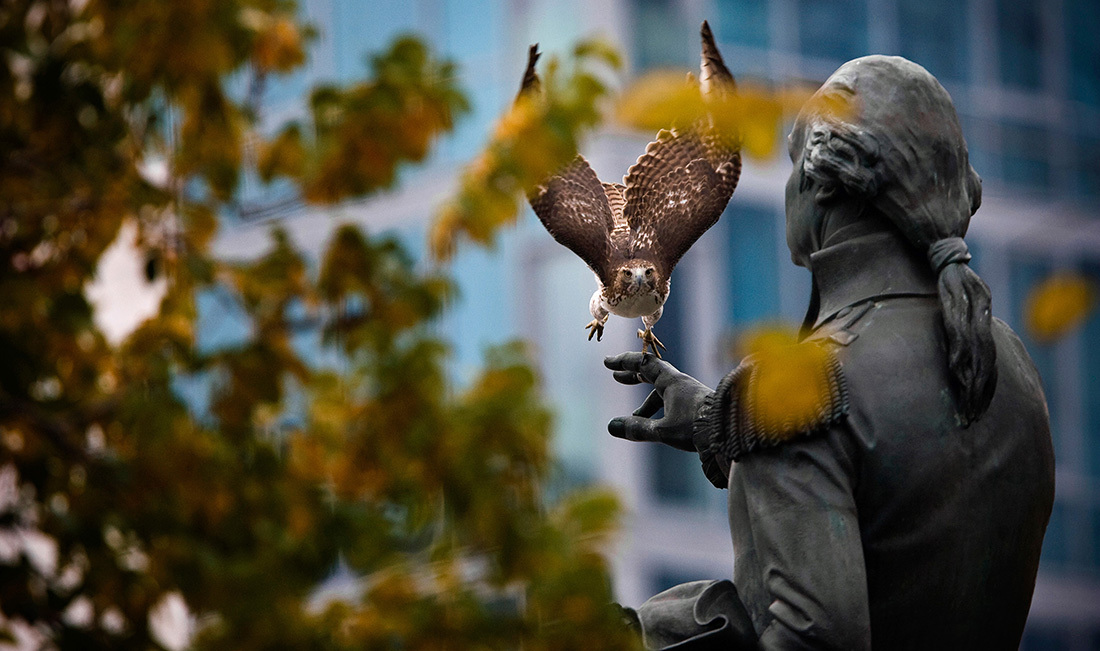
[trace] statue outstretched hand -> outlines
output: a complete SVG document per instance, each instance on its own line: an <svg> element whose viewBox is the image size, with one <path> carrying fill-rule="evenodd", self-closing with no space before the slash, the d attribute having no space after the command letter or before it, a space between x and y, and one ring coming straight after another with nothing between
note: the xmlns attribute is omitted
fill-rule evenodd
<svg viewBox="0 0 1100 651"><path fill-rule="evenodd" d="M613 418L608 424L608 431L612 436L633 441L651 441L664 443L680 450L695 452L693 440L693 421L704 400L713 391L688 375L681 372L669 363L649 353L627 352L616 356L606 357L603 364L613 372L614 379L622 384L633 385L645 382L653 384L655 388L631 416ZM665 414L659 418L652 418L663 406Z"/></svg>

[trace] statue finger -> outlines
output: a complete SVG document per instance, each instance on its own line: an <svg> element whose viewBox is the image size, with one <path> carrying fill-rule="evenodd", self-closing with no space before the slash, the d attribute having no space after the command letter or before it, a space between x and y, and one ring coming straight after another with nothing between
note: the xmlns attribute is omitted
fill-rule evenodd
<svg viewBox="0 0 1100 651"><path fill-rule="evenodd" d="M644 380L639 373L631 371L616 371L612 374L615 380L620 383L628 385L636 385L644 381Z"/></svg>
<svg viewBox="0 0 1100 651"><path fill-rule="evenodd" d="M608 423L608 431L614 437L632 441L659 441L657 421L639 416L616 417Z"/></svg>
<svg viewBox="0 0 1100 651"><path fill-rule="evenodd" d="M653 354L633 352L627 352L619 355L605 358L604 363L606 367L614 371L633 371L640 374L644 381L653 383L664 374L670 372L675 372L675 368L670 364L662 360Z"/></svg>
<svg viewBox="0 0 1100 651"><path fill-rule="evenodd" d="M663 397L655 388L649 394L640 407L633 412L633 415L648 418L652 417L655 414L663 407Z"/></svg>
<svg viewBox="0 0 1100 651"><path fill-rule="evenodd" d="M618 355L605 357L604 362L605 367L613 371L627 371L638 372L641 367L643 354L638 352L626 352Z"/></svg>

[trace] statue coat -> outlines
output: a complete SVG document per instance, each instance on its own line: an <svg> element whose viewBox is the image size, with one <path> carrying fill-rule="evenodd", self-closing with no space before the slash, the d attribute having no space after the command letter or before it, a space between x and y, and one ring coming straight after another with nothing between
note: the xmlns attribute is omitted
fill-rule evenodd
<svg viewBox="0 0 1100 651"><path fill-rule="evenodd" d="M1047 408L1038 372L1016 334L1005 323L994 319L998 382L991 406L982 418L963 428L954 403L935 279L926 261L887 223L881 228L814 252L811 261L820 307L807 339L826 343L837 355L848 387L848 415L821 431L770 448L756 449L728 465L729 515L734 560L734 581L702 581L678 586L647 601L637 611L647 648L706 649L1018 649L1031 601L1043 538L1054 498L1054 462Z"/></svg>

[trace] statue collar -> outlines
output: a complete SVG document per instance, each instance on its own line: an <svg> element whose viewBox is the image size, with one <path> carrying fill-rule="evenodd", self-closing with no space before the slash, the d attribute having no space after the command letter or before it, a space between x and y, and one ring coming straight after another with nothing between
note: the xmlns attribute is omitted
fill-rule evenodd
<svg viewBox="0 0 1100 651"><path fill-rule="evenodd" d="M815 252L810 257L815 289L818 293L819 306L814 324L814 330L835 316L841 309L869 299L908 296L938 296L937 281L926 259L894 228L855 236Z"/></svg>

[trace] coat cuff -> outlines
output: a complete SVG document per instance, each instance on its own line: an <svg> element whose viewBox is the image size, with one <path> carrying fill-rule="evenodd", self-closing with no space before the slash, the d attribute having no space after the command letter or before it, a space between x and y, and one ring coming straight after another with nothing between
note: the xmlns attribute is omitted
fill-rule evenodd
<svg viewBox="0 0 1100 651"><path fill-rule="evenodd" d="M716 390L706 397L697 412L693 425L693 442L700 456L703 471L708 480L719 489L728 488L728 477L732 462L723 451L728 434L732 406L735 401L736 392L734 390L740 377L744 374L746 368L743 364L725 376L718 384Z"/></svg>
<svg viewBox="0 0 1100 651"><path fill-rule="evenodd" d="M821 349L820 363L808 377L809 386L814 392L816 402L780 422L760 415L761 390L761 373L774 372L780 362L749 358L722 379L715 391L704 399L693 422L693 442L700 456L704 474L712 484L719 488L727 488L729 474L733 463L755 450L773 447L798 438L823 431L846 417L849 407L847 383L837 356L827 349ZM805 347L818 344L798 344Z"/></svg>

